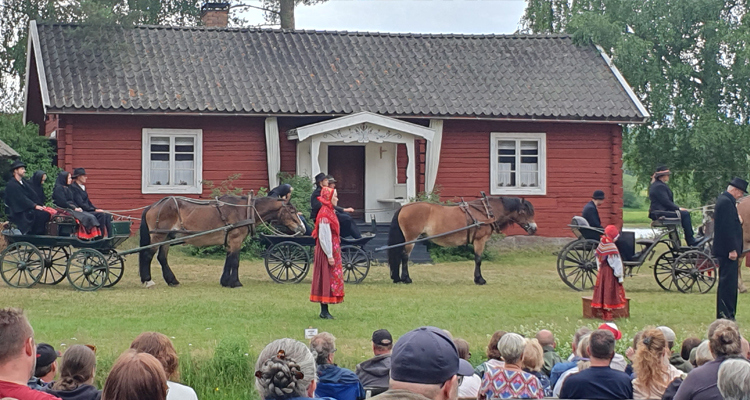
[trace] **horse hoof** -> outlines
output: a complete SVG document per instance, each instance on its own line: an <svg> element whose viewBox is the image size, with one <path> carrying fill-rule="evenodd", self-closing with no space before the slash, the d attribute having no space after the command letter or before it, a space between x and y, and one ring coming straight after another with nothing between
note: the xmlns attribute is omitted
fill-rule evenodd
<svg viewBox="0 0 750 400"><path fill-rule="evenodd" d="M393 279L393 283L396 284L401 283L401 280L399 279Z"/></svg>
<svg viewBox="0 0 750 400"><path fill-rule="evenodd" d="M485 285L487 283L486 280L480 277L481 278L475 278L474 280L475 284L480 285Z"/></svg>
<svg viewBox="0 0 750 400"><path fill-rule="evenodd" d="M155 282L151 281L146 281L148 282L143 282L143 284L144 288L149 289L150 289L156 286Z"/></svg>
<svg viewBox="0 0 750 400"><path fill-rule="evenodd" d="M413 281L409 278L404 279L400 280L405 284L411 284L412 282Z"/></svg>
<svg viewBox="0 0 750 400"><path fill-rule="evenodd" d="M235 288L242 287L244 286L238 281L230 285L231 288Z"/></svg>

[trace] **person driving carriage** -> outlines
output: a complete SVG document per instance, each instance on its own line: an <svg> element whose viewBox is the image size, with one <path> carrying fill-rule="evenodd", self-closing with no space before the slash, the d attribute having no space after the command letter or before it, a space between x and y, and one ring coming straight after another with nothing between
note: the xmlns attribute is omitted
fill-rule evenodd
<svg viewBox="0 0 750 400"><path fill-rule="evenodd" d="M39 203L38 197L28 181L24 179L26 171L26 164L19 160L11 164L12 177L6 185L5 200L8 210L9 220L16 225L22 234L41 235L45 234L46 225L53 214L50 209Z"/></svg>
<svg viewBox="0 0 750 400"><path fill-rule="evenodd" d="M650 201L649 218L654 221L664 218L668 218L672 219L676 218L680 219L685 236L685 240L688 246L695 246L699 240L694 237L694 235L690 213L684 208L680 207L674 203L673 193L667 184L670 178L671 173L666 166L658 166L652 178L652 182L649 188L649 197Z"/></svg>

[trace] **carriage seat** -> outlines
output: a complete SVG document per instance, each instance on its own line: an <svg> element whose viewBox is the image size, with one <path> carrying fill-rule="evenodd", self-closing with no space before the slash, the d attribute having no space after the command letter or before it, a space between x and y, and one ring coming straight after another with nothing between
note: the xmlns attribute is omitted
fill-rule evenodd
<svg viewBox="0 0 750 400"><path fill-rule="evenodd" d="M591 227L586 219L580 216L574 216L570 224L568 225L576 236L579 239L583 238L598 241L603 233L602 229Z"/></svg>
<svg viewBox="0 0 750 400"><path fill-rule="evenodd" d="M681 224L681 219L677 218L669 218L661 217L651 222L651 227L671 227L680 226Z"/></svg>

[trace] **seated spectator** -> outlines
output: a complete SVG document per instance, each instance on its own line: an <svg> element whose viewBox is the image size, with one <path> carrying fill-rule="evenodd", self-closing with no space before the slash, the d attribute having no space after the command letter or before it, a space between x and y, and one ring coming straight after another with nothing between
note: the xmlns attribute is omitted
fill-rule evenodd
<svg viewBox="0 0 750 400"><path fill-rule="evenodd" d="M526 342L523 357L523 370L535 376L539 380L540 384L544 391L544 397L552 397L552 391L550 384L549 377L541 371L545 363L544 357L546 354L537 339L526 339L525 342Z"/></svg>
<svg viewBox="0 0 750 400"><path fill-rule="evenodd" d="M612 359L610 366L614 369L625 372L629 375L632 374L632 369L626 360L624 356L620 355L619 353L615 353ZM615 338L615 340L619 340L622 338L622 334L616 324L612 322L608 322L600 325L598 329L603 330L607 330L611 332Z"/></svg>
<svg viewBox="0 0 750 400"><path fill-rule="evenodd" d="M130 348L140 352L151 354L161 363L167 376L167 383L169 390L167 396L167 400L198 400L197 396L194 390L190 387L176 382L179 381L179 359L175 349L171 341L166 335L156 332L144 332L137 337L131 344Z"/></svg>
<svg viewBox="0 0 750 400"><path fill-rule="evenodd" d="M255 365L255 386L261 399L270 400L295 399L304 399L313 398L316 387L316 366L314 356L306 345L293 339L286 338L273 341L262 350Z"/></svg>
<svg viewBox="0 0 750 400"><path fill-rule="evenodd" d="M661 326L656 328L661 330L668 344L670 355L669 362L679 370L685 373L689 373L693 369L689 362L681 356L681 354L672 351L676 340L676 336L673 330L665 326Z"/></svg>
<svg viewBox="0 0 750 400"><path fill-rule="evenodd" d="M34 375L28 382L29 387L36 390L44 390L50 383L54 381L58 371L57 359L61 354L50 345L45 343L41 343L37 345L37 354Z"/></svg>
<svg viewBox="0 0 750 400"><path fill-rule="evenodd" d="M498 343L498 349L504 360L504 366L497 368L490 366L483 377L477 400L507 399L539 399L544 398L544 391L538 379L533 375L523 371L523 357L526 344L523 337L515 333L506 333Z"/></svg>
<svg viewBox="0 0 750 400"><path fill-rule="evenodd" d="M728 360L721 364L718 374L717 386L724 400L750 400L750 365L747 361L735 359L737 360Z"/></svg>
<svg viewBox="0 0 750 400"><path fill-rule="evenodd" d="M633 362L635 357L636 350L642 338L644 331L638 331L634 336L632 345L626 349L625 355L627 359L631 362Z"/></svg>
<svg viewBox="0 0 750 400"><path fill-rule="evenodd" d="M477 396L479 388L481 384L481 379L477 374L473 374L470 376L465 376L459 384L458 393L458 398L471 398L475 399ZM465 340L461 339L454 339L454 343L458 351L459 358L469 362L471 356L469 343Z"/></svg>
<svg viewBox="0 0 750 400"><path fill-rule="evenodd" d="M750 360L750 342L743 337L742 336L741 341L742 357L746 359Z"/></svg>
<svg viewBox="0 0 750 400"><path fill-rule="evenodd" d="M609 367L615 354L615 335L610 331L601 329L591 333L589 341L590 367L583 371L572 375L565 380L559 398L568 399L581 399L616 400L633 398L633 389L629 375Z"/></svg>
<svg viewBox="0 0 750 400"><path fill-rule="evenodd" d="M466 361L459 358L457 349L451 338L438 328L426 326L418 328L407 333L400 338L394 346L392 356L390 390L372 398L376 400L401 400L408 399L417 400L426 398L432 400L456 400L458 391L460 377L471 376L473 372L471 365Z"/></svg>
<svg viewBox="0 0 750 400"><path fill-rule="evenodd" d="M554 336L552 332L548 330L540 330L536 335L536 339L541 346L544 352L544 364L541 369L542 373L549 377L551 371L555 364L563 361L556 351L556 344Z"/></svg>
<svg viewBox="0 0 750 400"><path fill-rule="evenodd" d="M574 334L571 344L572 353L565 363L563 362L555 365L552 369L550 375L550 387L555 388L558 381L562 374L570 369L575 367L580 358L577 350L579 349L579 343L581 339L591 333L591 329L587 327L581 327Z"/></svg>
<svg viewBox="0 0 750 400"><path fill-rule="evenodd" d="M311 340L311 350L318 354L316 359L318 382L315 394L318 397L330 397L337 400L353 400L365 398L365 392L356 374L348 369L342 368L334 364L334 359L336 350L335 343L335 337L326 331L314 336Z"/></svg>
<svg viewBox="0 0 750 400"><path fill-rule="evenodd" d="M718 319L709 326L708 333L710 351L715 359L693 370L684 380L677 392L674 400L722 400L723 398L717 387L718 372L722 362L728 358L741 357L741 337L736 323L726 319Z"/></svg>
<svg viewBox="0 0 750 400"><path fill-rule="evenodd" d="M147 353L140 353L133 349L128 349L115 362L105 382L102 394L102 400L166 400L168 390L166 374L160 362L154 357Z"/></svg>
<svg viewBox="0 0 750 400"><path fill-rule="evenodd" d="M391 358L391 353L393 346L393 340L390 332L384 329L373 331L372 340L374 357L361 363L356 366L355 371L361 383L364 387L381 388L388 388L390 378Z"/></svg>
<svg viewBox="0 0 750 400"><path fill-rule="evenodd" d="M691 367L694 367L692 363L690 363L690 359L691 351L695 348L697 348L701 341L700 339L693 337L689 337L682 342L681 350L680 354L683 359L688 361L691 365Z"/></svg>
<svg viewBox="0 0 750 400"><path fill-rule="evenodd" d="M559 397L565 380L570 376L586 369L590 367L590 357L589 353L590 337L590 333L581 338L577 350L577 360L573 367L563 372L553 388L553 397Z"/></svg>
<svg viewBox="0 0 750 400"><path fill-rule="evenodd" d="M60 379L52 384L51 387L46 389L47 392L63 400L99 400L103 394L93 384L95 375L96 365L96 357L94 351L88 347L83 345L74 345L65 351L62 357L60 371Z"/></svg>
<svg viewBox="0 0 750 400"><path fill-rule="evenodd" d="M486 356L488 360L475 368L475 373L482 378L485 372L488 367L494 367L499 368L503 366L503 362L502 357L497 349L497 345L499 341L506 332L501 330L497 330L492 336L488 344L486 351Z"/></svg>
<svg viewBox="0 0 750 400"><path fill-rule="evenodd" d="M704 340L696 349L695 348L691 354L693 360L692 364L693 363L696 368L702 366L708 362L712 361L715 359L710 349L709 340Z"/></svg>
<svg viewBox="0 0 750 400"><path fill-rule="evenodd" d="M31 377L36 359L36 348L33 337L34 333L31 326L21 310L12 308L0 309L0 398L6 397L21 400L56 400L54 396L28 387L27 383Z"/></svg>
<svg viewBox="0 0 750 400"><path fill-rule="evenodd" d="M633 367L636 377L632 382L634 399L661 399L668 386L674 379L683 377L683 372L679 370L673 365L669 363L671 354L671 351L668 346L668 341L661 329L652 329L645 331L639 344L634 358Z"/></svg>

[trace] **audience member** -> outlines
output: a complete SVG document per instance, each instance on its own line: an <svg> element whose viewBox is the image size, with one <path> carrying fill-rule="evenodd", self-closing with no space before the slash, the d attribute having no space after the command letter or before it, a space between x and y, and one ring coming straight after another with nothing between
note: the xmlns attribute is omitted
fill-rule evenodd
<svg viewBox="0 0 750 400"><path fill-rule="evenodd" d="M694 351L695 354L693 358L695 363L696 368L701 366L709 362L714 360L715 358L711 352L710 347L709 341L705 339Z"/></svg>
<svg viewBox="0 0 750 400"><path fill-rule="evenodd" d="M93 384L96 367L96 356L93 350L84 345L73 345L65 351L62 357L60 369L60 379L53 384L45 391L63 400L99 400L103 394Z"/></svg>
<svg viewBox="0 0 750 400"><path fill-rule="evenodd" d="M316 365L314 356L306 345L293 339L285 338L273 341L262 350L255 365L255 385L261 399L268 400L305 399L313 398L316 387Z"/></svg>
<svg viewBox="0 0 750 400"><path fill-rule="evenodd" d="M33 377L29 380L28 385L31 388L37 390L42 390L49 386L49 384L55 380L58 370L57 358L60 357L60 353L54 349L51 345L44 343L37 344L37 350L36 363Z"/></svg>
<svg viewBox="0 0 750 400"><path fill-rule="evenodd" d="M688 361L691 365L691 368L695 366L689 361L690 359L691 351L695 348L701 343L700 339L693 337L689 337L683 341L680 354L683 359Z"/></svg>
<svg viewBox="0 0 750 400"><path fill-rule="evenodd" d="M56 398L49 394L29 388L27 384L33 372L36 359L36 347L34 343L34 331L21 310L12 308L0 309L0 398L7 397L19 400L51 400Z"/></svg>
<svg viewBox="0 0 750 400"><path fill-rule="evenodd" d="M621 371L609 367L615 354L615 335L609 330L600 329L591 333L589 341L590 367L585 370L570 376L565 380L559 398L570 399L581 399L616 400L633 398L633 389L629 375Z"/></svg>
<svg viewBox="0 0 750 400"><path fill-rule="evenodd" d="M456 400L458 396L459 377L471 376L473 372L471 364L459 357L455 344L442 330L434 327L422 327L411 331L399 338L393 349L392 357L390 390L372 398L376 400Z"/></svg>
<svg viewBox="0 0 750 400"><path fill-rule="evenodd" d="M576 362L572 367L562 373L553 387L553 397L559 397L565 380L570 376L586 369L590 366L590 356L589 352L590 338L590 333L581 338L578 344L577 350Z"/></svg>
<svg viewBox="0 0 750 400"><path fill-rule="evenodd" d="M458 398L471 398L476 399L481 382L481 378L475 373L470 376L465 376L459 385L458 392ZM466 340L458 338L460 339L454 339L454 344L455 344L460 358L468 362L471 356L469 343Z"/></svg>
<svg viewBox="0 0 750 400"><path fill-rule="evenodd" d="M544 352L544 364L541 369L542 373L549 377L551 371L555 364L562 362L561 358L556 351L556 342L553 333L548 330L540 330L536 335L537 342L541 345Z"/></svg>
<svg viewBox="0 0 750 400"><path fill-rule="evenodd" d="M635 399L660 399L669 385L674 379L682 377L683 373L670 363L671 351L668 345L668 339L660 328L645 330L634 357L633 367L636 377L632 382Z"/></svg>
<svg viewBox="0 0 750 400"><path fill-rule="evenodd" d="M102 400L166 400L168 390L167 379L163 366L155 357L147 353L140 353L133 349L128 349L115 362L105 382L102 394Z"/></svg>
<svg viewBox="0 0 750 400"><path fill-rule="evenodd" d="M750 360L750 342L748 342L748 340L743 337L741 339L741 347L742 357L746 359Z"/></svg>
<svg viewBox="0 0 750 400"><path fill-rule="evenodd" d="M624 356L620 355L619 353L615 353L612 359L611 364L611 368L621 371L625 372L629 375L632 374L632 370L626 360ZM622 334L616 324L612 322L607 322L600 325L598 329L601 330L606 330L611 332L615 338L616 341L622 339Z"/></svg>
<svg viewBox="0 0 750 400"><path fill-rule="evenodd" d="M733 359L723 362L719 368L717 386L724 400L750 400L750 364L745 360Z"/></svg>
<svg viewBox="0 0 750 400"><path fill-rule="evenodd" d="M503 362L502 357L497 349L497 345L499 341L506 332L501 330L497 330L492 336L488 344L486 351L486 356L488 360L475 368L475 373L482 378L485 372L488 367L493 367L498 368L503 366Z"/></svg>
<svg viewBox="0 0 750 400"><path fill-rule="evenodd" d="M627 359L633 362L638 344L641 341L644 331L639 331L634 334L633 341L632 345L626 349L625 355Z"/></svg>
<svg viewBox="0 0 750 400"><path fill-rule="evenodd" d="M166 335L156 332L145 332L141 334L131 343L130 348L140 352L151 354L161 363L167 376L167 383L169 390L167 396L167 400L198 400L197 396L194 390L190 387L177 383L179 380L179 359L176 351L171 341Z"/></svg>
<svg viewBox="0 0 750 400"><path fill-rule="evenodd" d="M552 397L552 391L548 376L541 371L545 363L544 355L548 354L544 352L543 348L535 337L534 339L526 339L525 347L523 355L523 370L537 377L544 392L545 397Z"/></svg>
<svg viewBox="0 0 750 400"><path fill-rule="evenodd" d="M566 361L555 365L552 369L550 375L550 385L553 389L563 373L568 370L575 367L580 358L577 351L580 340L585 336L591 333L591 329L587 327L580 327L575 333L571 342L571 347L572 353Z"/></svg>
<svg viewBox="0 0 750 400"><path fill-rule="evenodd" d="M335 343L335 338L331 333L323 332L314 336L311 340L311 350L317 354L316 358L318 382L315 394L318 397L330 397L337 400L353 400L365 398L365 392L356 374L348 369L342 368L334 364L334 359L336 350Z"/></svg>
<svg viewBox="0 0 750 400"><path fill-rule="evenodd" d="M740 334L736 323L726 319L718 319L709 326L708 333L709 345L711 353L715 359L693 370L684 380L676 394L675 400L722 400L723 398L717 386L718 371L722 362L728 358L740 357L741 351L741 345Z"/></svg>
<svg viewBox="0 0 750 400"><path fill-rule="evenodd" d="M390 378L391 358L391 353L393 346L393 341L392 336L388 330L384 329L379 329L372 333L372 346L374 357L361 363L356 366L355 371L361 383L364 387L381 388L388 388Z"/></svg>
<svg viewBox="0 0 750 400"><path fill-rule="evenodd" d="M676 340L676 336L674 332L671 328L664 326L659 326L657 329L661 330L667 342L668 347L670 352L670 356L669 360L670 364L674 366L679 370L685 373L689 373L693 369L691 364L678 353L672 351Z"/></svg>
<svg viewBox="0 0 750 400"><path fill-rule="evenodd" d="M498 350L504 360L504 365L498 368L490 367L485 372L477 398L479 400L508 399L540 399L544 397L544 391L538 379L533 375L523 371L523 359L526 343L523 337L515 333L505 333L498 343Z"/></svg>

